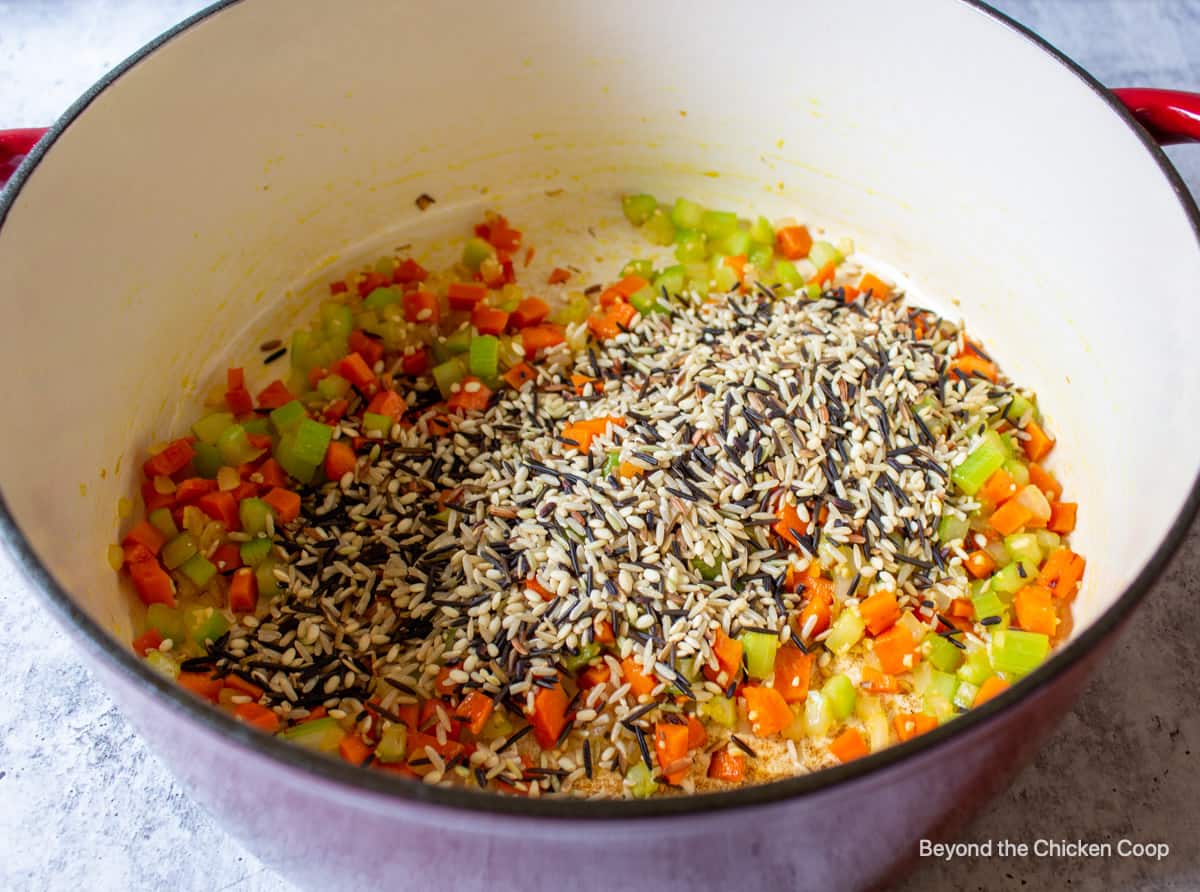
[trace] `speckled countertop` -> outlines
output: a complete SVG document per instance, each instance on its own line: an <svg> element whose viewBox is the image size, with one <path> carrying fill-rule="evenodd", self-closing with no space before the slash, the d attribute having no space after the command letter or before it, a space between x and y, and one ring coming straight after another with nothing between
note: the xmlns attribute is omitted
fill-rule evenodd
<svg viewBox="0 0 1200 892"><path fill-rule="evenodd" d="M290 890L191 801L143 745L77 660L72 646L7 559L0 554L0 691L0 836L0 890L71 889ZM1160 862L1134 858L999 858L926 863L902 885L905 890L1113 889L1192 890L1200 888L1200 721L1196 680L1200 675L1200 646L1194 630L1200 589L1200 532L1197 527L1078 704L1031 767L962 834L962 840L1165 841L1172 853ZM0 127L47 124L103 72L157 33L204 5L194 0L0 0ZM996 5L1053 42L1109 85L1140 85L1200 89L1200 3L1195 0L1004 0ZM1169 152L1195 195L1200 193L1200 147L1180 147Z"/></svg>

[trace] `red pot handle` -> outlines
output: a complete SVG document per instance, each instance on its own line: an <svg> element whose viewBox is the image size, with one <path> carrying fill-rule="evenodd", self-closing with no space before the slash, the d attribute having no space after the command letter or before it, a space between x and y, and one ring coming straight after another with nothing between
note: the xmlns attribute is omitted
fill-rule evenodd
<svg viewBox="0 0 1200 892"><path fill-rule="evenodd" d="M1157 142L1162 145L1200 141L1200 94L1182 91L1141 88L1119 88L1112 91Z"/></svg>
<svg viewBox="0 0 1200 892"><path fill-rule="evenodd" d="M0 130L0 187L2 187L13 174L23 158L46 132L46 128L29 128L12 130Z"/></svg>

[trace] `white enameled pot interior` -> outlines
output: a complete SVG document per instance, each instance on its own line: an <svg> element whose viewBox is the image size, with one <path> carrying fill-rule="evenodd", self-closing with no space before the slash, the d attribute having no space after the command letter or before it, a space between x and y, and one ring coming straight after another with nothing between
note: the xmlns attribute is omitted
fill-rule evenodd
<svg viewBox="0 0 1200 892"><path fill-rule="evenodd" d="M0 363L8 388L10 434L0 457L3 495L30 544L69 593L119 639L128 640L135 608L104 557L119 531L118 501L134 494L146 446L179 432L228 363L258 366L257 342L284 333L314 304L328 278L374 250L409 242L422 260L487 207L508 213L549 256L586 257L611 275L622 252L617 195L635 189L823 225L910 278L912 290L968 324L1016 379L1036 388L1060 443L1052 463L1080 504L1077 546L1090 560L1076 630L1099 616L1143 567L1182 507L1200 458L1200 389L1189 385L1200 254L1187 216L1149 152L1101 96L1024 36L958 0L772 1L741 8L707 0L636 3L363 2L350 5L294 0L242 0L175 36L102 91L57 140L18 195L0 232L0 289L6 308ZM413 205L422 191L438 199L426 214Z"/></svg>

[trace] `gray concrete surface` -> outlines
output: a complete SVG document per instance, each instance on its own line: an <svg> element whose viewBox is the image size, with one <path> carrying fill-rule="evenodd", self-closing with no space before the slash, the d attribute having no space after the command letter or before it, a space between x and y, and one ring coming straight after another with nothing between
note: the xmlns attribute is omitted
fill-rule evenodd
<svg viewBox="0 0 1200 892"><path fill-rule="evenodd" d="M1035 843L1038 839L1117 843L1120 839L1168 843L1172 853L1160 862L1136 858L998 857L925 862L901 887L905 890L1134 889L1191 890L1200 888L1200 713L1197 708L1200 665L1195 628L1200 587L1200 531L1197 527L1080 702L1033 765L962 834L962 841ZM292 888L257 862L243 842L227 837L211 817L192 804L121 718L6 557L0 560L0 826L0 890L72 889L283 890ZM0 2L0 127L47 124L99 75L158 32L203 5L185 0L65 0ZM1002 0L1000 8L1043 35L1110 85L1142 84L1200 90L1200 3L1177 0ZM1193 193L1200 194L1200 147L1171 150Z"/></svg>

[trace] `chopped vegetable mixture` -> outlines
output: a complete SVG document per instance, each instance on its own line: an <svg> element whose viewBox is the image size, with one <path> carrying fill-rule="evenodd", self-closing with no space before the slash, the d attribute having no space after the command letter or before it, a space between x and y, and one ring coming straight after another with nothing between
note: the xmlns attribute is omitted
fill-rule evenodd
<svg viewBox="0 0 1200 892"><path fill-rule="evenodd" d="M651 795L730 788L849 761L919 735L994 697L1042 663L1067 633L1086 561L1067 544L1077 513L1045 461L1054 445L1032 392L1016 386L960 326L907 303L899 289L802 225L629 194L621 208L648 248L602 284L582 283L567 257L541 281L528 280L533 247L504 217L490 213L464 240L459 264L432 273L411 257L390 256L332 285L313 322L283 342L263 343L268 365L287 355L291 372L253 393L236 367L185 436L155 448L144 462L143 515L109 555L146 605L144 631L132 644L152 668L256 728L297 745L431 784L464 784L511 795Z"/></svg>

